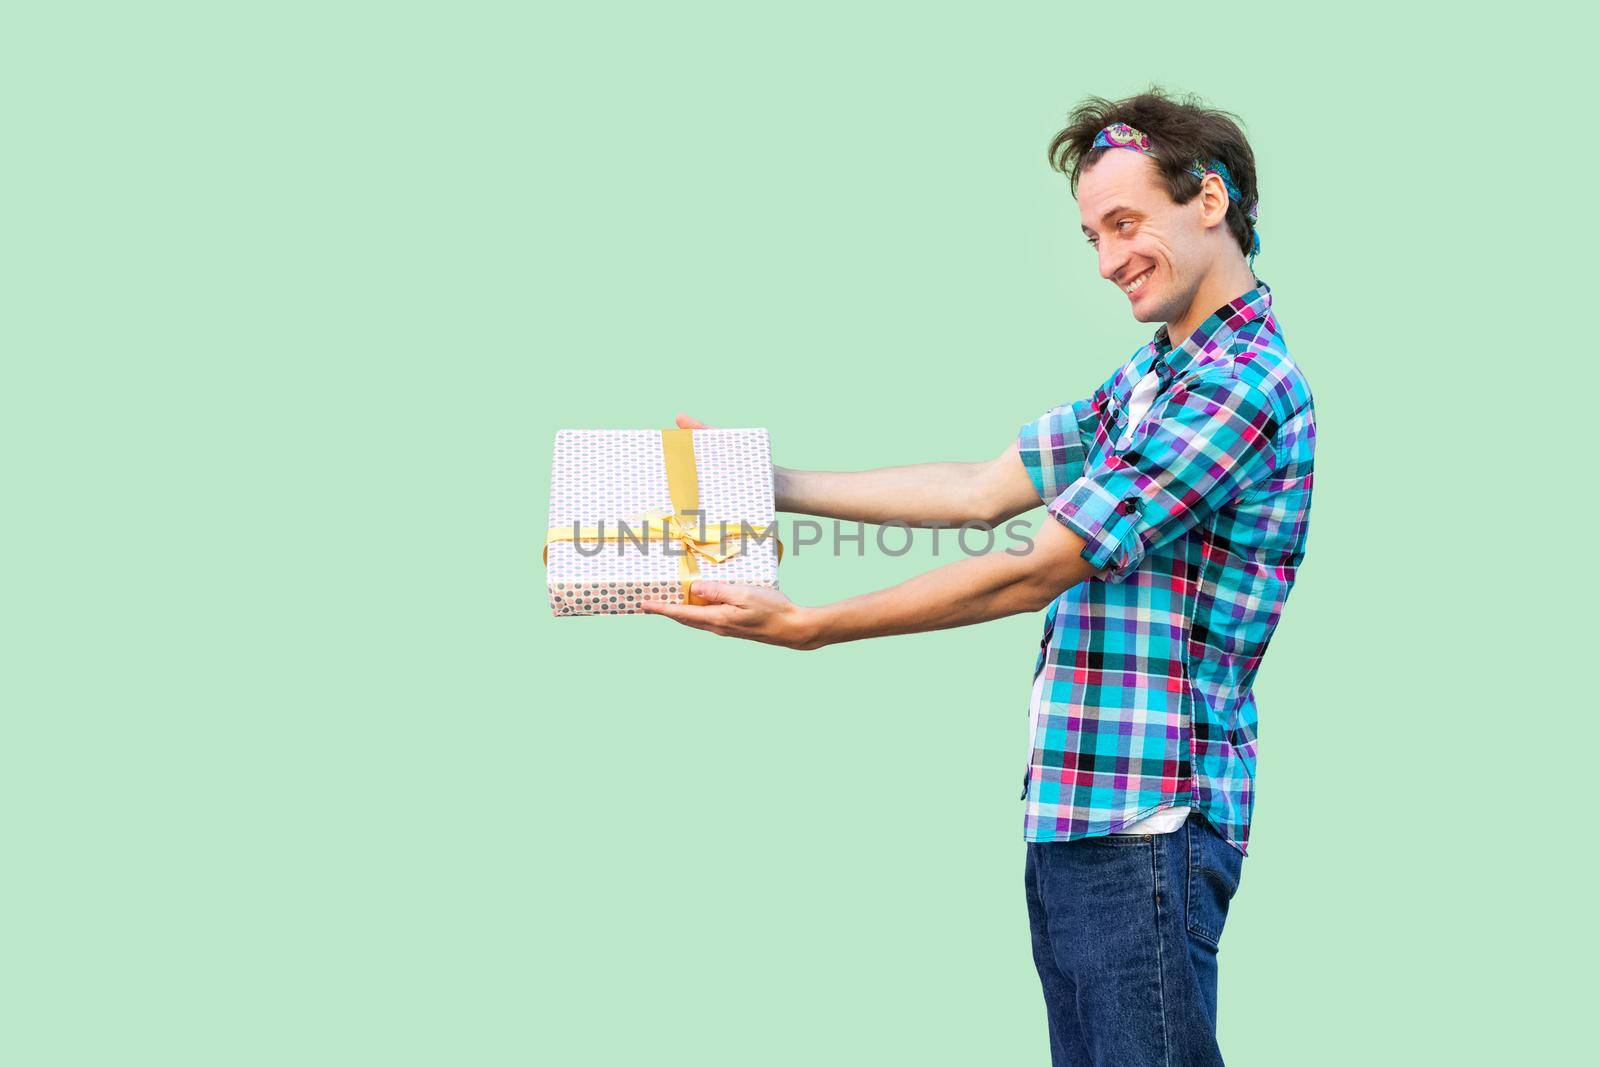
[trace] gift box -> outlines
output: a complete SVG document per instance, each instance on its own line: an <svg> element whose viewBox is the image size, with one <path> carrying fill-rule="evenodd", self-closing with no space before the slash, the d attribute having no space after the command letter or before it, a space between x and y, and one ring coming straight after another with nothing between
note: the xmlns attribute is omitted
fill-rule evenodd
<svg viewBox="0 0 1600 1067"><path fill-rule="evenodd" d="M769 438L765 429L665 430L561 430L555 438L545 559L550 606L555 615L638 614L641 601L699 602L688 595L689 583L698 578L776 589L781 546L776 536L773 478Z"/></svg>

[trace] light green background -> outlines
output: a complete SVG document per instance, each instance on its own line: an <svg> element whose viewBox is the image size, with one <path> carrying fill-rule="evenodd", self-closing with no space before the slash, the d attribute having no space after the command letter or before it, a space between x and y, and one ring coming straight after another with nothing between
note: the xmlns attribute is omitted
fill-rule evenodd
<svg viewBox="0 0 1600 1067"><path fill-rule="evenodd" d="M552 620L539 563L552 435L559 427L663 425L680 408L715 424L768 426L784 465L842 468L995 455L1022 421L1089 390L1146 337L1077 235L1075 206L1043 150L1074 101L1160 82L1241 113L1260 157L1264 277L1319 404L1318 482L1307 561L1258 681L1263 746L1253 847L1223 942L1220 1029L1230 1064L1566 1063L1576 1058L1593 982L1593 687L1592 480L1576 438L1592 401L1592 171L1577 44L1593 31L1529 3L1489 20L1373 9L1134 5L589 7L576 12L511 4L195 4L13 11L3 38L6 571L0 1059L9 1064L1044 1064L1045 1019L1028 949L1018 788L1038 617L799 654L710 638L655 618ZM883 586L931 565L927 542L907 559L790 556L782 587L808 604Z"/></svg>

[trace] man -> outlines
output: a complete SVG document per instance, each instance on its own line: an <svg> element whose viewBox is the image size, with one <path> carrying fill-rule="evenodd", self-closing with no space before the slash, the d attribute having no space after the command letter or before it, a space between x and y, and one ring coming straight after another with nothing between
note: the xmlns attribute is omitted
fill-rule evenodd
<svg viewBox="0 0 1600 1067"><path fill-rule="evenodd" d="M959 626L1049 607L1035 673L1026 799L1026 885L1034 958L1042 982L1054 1064L1221 1064L1215 1033L1218 941L1241 871L1253 804L1257 719L1251 685L1305 553L1316 429L1309 387L1287 353L1268 289L1253 274L1257 190L1253 152L1227 114L1153 92L1116 102L1093 98L1078 108L1050 146L1051 164L1069 176L1101 275L1125 292L1135 319L1164 325L1091 395L1025 424L1010 448L989 462L931 464L848 473L777 470L778 509L850 520L930 526L1003 521L1043 502L1049 513L1031 552L966 558L880 591L819 607L800 607L775 591L697 581L702 606L651 604L646 609L711 632L811 650L842 641Z"/></svg>

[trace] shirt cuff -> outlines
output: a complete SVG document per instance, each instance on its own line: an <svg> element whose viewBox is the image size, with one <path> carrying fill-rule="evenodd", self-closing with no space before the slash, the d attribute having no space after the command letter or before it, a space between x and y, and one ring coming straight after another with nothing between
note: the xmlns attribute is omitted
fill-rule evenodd
<svg viewBox="0 0 1600 1067"><path fill-rule="evenodd" d="M1020 426L1017 439L1021 459L1042 502L1049 503L1083 476L1087 449L1083 426L1095 416L1092 404L1086 400L1055 407L1042 416Z"/></svg>
<svg viewBox="0 0 1600 1067"><path fill-rule="evenodd" d="M1109 572L1099 576L1110 581L1121 580L1144 556L1144 547L1137 527L1142 502L1136 494L1120 498L1095 479L1081 477L1048 505L1048 512L1080 536L1086 542L1081 556L1097 569Z"/></svg>

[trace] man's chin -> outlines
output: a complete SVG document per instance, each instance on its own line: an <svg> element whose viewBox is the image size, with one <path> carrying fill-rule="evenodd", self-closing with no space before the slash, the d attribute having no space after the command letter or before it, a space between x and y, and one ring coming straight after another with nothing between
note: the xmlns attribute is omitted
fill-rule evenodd
<svg viewBox="0 0 1600 1067"><path fill-rule="evenodd" d="M1164 322L1166 318L1157 305L1150 300L1131 304L1131 309L1134 319L1141 323Z"/></svg>
<svg viewBox="0 0 1600 1067"><path fill-rule="evenodd" d="M1130 300L1130 309L1135 320L1141 323L1161 323L1170 321L1175 317L1169 302L1158 297L1156 293L1139 293L1139 299Z"/></svg>

